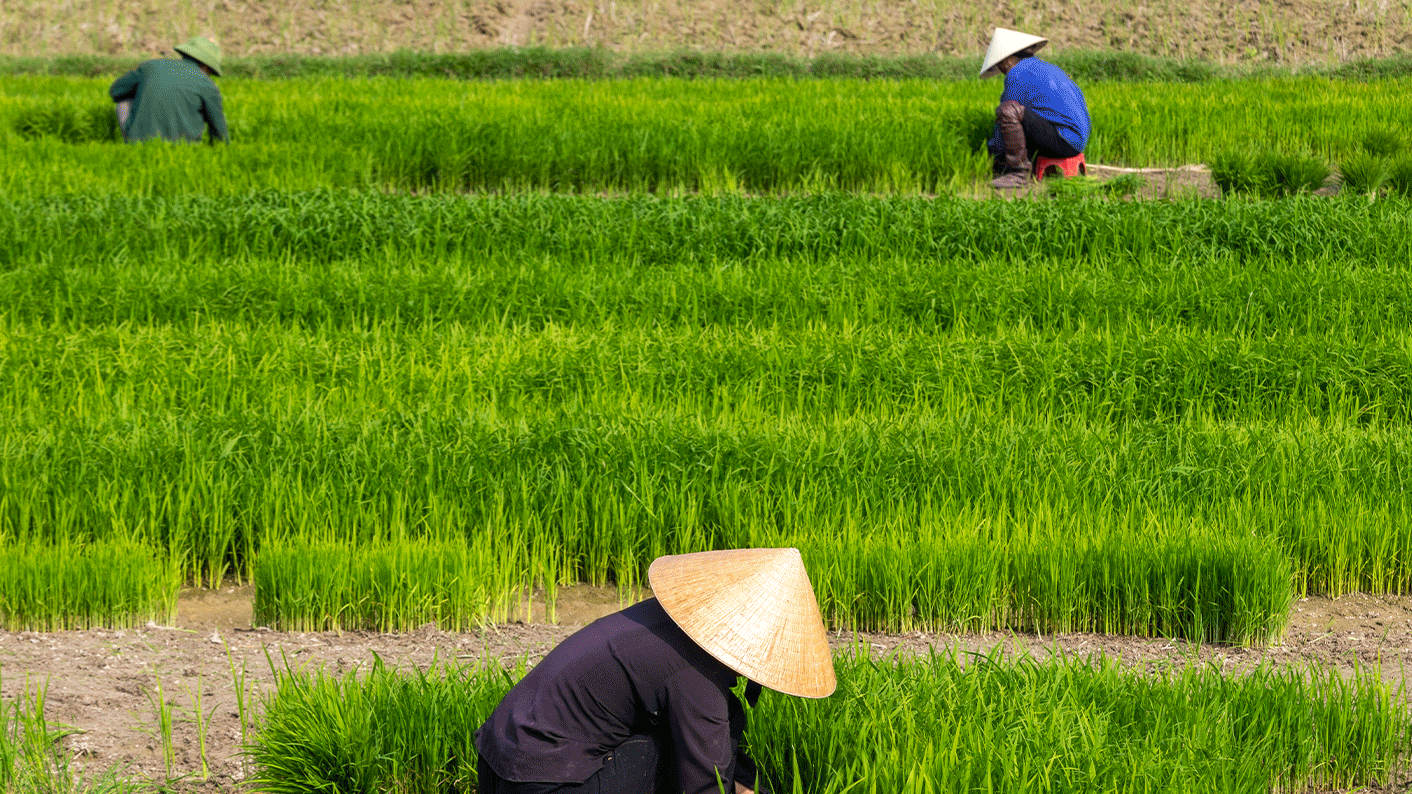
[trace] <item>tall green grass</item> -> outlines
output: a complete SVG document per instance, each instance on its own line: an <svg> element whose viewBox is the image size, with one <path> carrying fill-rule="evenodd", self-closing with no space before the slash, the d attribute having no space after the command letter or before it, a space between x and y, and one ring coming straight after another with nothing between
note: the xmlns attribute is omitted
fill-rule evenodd
<svg viewBox="0 0 1412 794"><path fill-rule="evenodd" d="M507 620L513 608L528 600L528 589L536 582L547 585L552 607L554 588L561 573L555 567L557 553L544 538L518 528L506 527L504 531L477 534L468 541L382 541L369 544L278 542L261 549L253 578L256 588L254 622L294 631L326 631L336 629L369 629L381 631L406 631L430 623L451 631Z"/></svg>
<svg viewBox="0 0 1412 794"><path fill-rule="evenodd" d="M1245 675L1228 676L1212 665L1143 673L1104 659L1003 657L997 654L876 661L855 655L838 660L839 690L828 699L808 701L769 694L751 714L750 746L779 791L838 792L846 791L1213 792L1260 792L1386 785L1392 773L1405 768L1412 735L1401 698L1366 670L1346 679L1338 671L1259 668Z"/></svg>
<svg viewBox="0 0 1412 794"><path fill-rule="evenodd" d="M745 81L644 78L613 82L574 81L463 83L424 79L223 81L233 144L227 147L116 146L105 106L106 81L48 77L0 78L0 189L6 196L78 195L239 195L266 189L299 190L327 187L405 191L804 193L836 190L907 194L952 192L988 175L990 162L981 145L992 127L998 86L974 82L761 79ZM1300 76L1275 80L1182 84L1095 83L1087 87L1095 131L1086 153L1091 161L1144 166L1202 162L1236 149L1340 160L1357 151L1365 130L1383 127L1404 139L1412 136L1407 126L1387 121L1408 115L1400 79L1369 84Z"/></svg>
<svg viewBox="0 0 1412 794"><path fill-rule="evenodd" d="M476 776L474 733L523 671L439 663L425 670L397 671L378 659L366 669L351 671L343 677L291 669L287 664L277 672L276 690L263 701L263 719L249 751L256 768L252 780L259 790L278 794L310 791L367 792L393 790L431 794L474 791Z"/></svg>
<svg viewBox="0 0 1412 794"><path fill-rule="evenodd" d="M808 701L767 693L752 713L747 741L776 792L900 791L1141 791L1250 792L1385 784L1392 773L1406 768L1410 720L1396 693L1365 669L1346 679L1336 671L1259 668L1249 674L1228 676L1209 666L1145 672L1102 659L1006 657L998 654L876 660L850 654L837 658L839 689L830 699ZM428 670L399 673L379 664L338 678L321 672L284 672L266 707L266 721L252 748L264 791L470 791L474 785L473 733L520 672L439 665Z"/></svg>
<svg viewBox="0 0 1412 794"><path fill-rule="evenodd" d="M979 631L1009 629L1045 633L1087 631L1250 644L1267 643L1283 629L1291 596L1291 566L1274 541L1163 527L1094 527L1105 518L1090 512L1081 521L1025 524L994 532L978 527L937 528L935 537L905 541L912 527L847 525L832 528L834 535L797 529L778 535L756 528L717 540L690 539L691 526L679 528L664 550L686 552L725 546L801 545L825 619L832 626L854 629ZM610 575L622 585L643 583L641 565L653 558L662 539L622 529L642 525L640 521L583 532L583 547L550 527L527 529L512 524L475 533L469 543L386 539L357 543L279 543L262 549L255 562L256 622L290 630L368 629L406 630L431 622L451 630L482 622L501 621L538 585L552 620L557 586L594 563L613 567L588 574Z"/></svg>
<svg viewBox="0 0 1412 794"><path fill-rule="evenodd" d="M1278 330L1285 325L1246 326L1266 314L1279 323L1318 302L1307 290L1371 288L1388 291L1399 307L1403 295L1390 276L1412 253L1405 229L1408 202L1327 202L1305 197L1282 202L979 202L828 195L776 198L635 196L613 199L566 196L396 196L348 191L269 192L239 198L74 196L0 202L0 272L6 272L7 316L66 318L72 303L100 309L84 322L189 320L193 289L221 317L243 308L231 299L219 300L203 282L251 302L243 309L249 317L289 319L291 285L324 286L331 291L308 297L345 312L328 318L341 322L359 316L419 320L476 320L491 317L489 300L472 315L452 312L435 294L476 291L508 303L505 319L535 319L532 288L563 292L553 279L579 287L552 306L578 298L586 311L611 312L623 287L644 279L660 290L688 278L686 298L717 285L759 292L773 301L788 290L788 270L804 267L791 299L837 318L840 306L875 284L904 300L945 306L952 291L1015 304L1083 300L1082 305L1057 304L1077 320L1086 314L1107 319L1109 302L1145 298L1137 319L1161 321L1209 312L1207 305L1249 298L1248 319L1221 317L1227 331ZM623 295L623 312L646 311L671 294ZM703 323L749 296L738 294L698 310ZM893 305L864 301L850 315L863 320ZM1329 304L1328 321L1349 321L1377 306L1337 315ZM404 281L436 275L421 291L407 291ZM589 280L600 281L618 291L595 294ZM1300 268L1298 260L1319 260L1328 266ZM170 315L167 306L188 306L187 315ZM1058 277L1080 275L1067 290ZM984 306L962 304L967 313L985 312ZM1219 267L1217 283L1202 277ZM761 302L762 317L776 304Z"/></svg>
<svg viewBox="0 0 1412 794"><path fill-rule="evenodd" d="M0 403L0 543L83 544L117 536L152 545L194 580L261 577L261 619L292 626L468 624L502 615L509 592L582 581L633 586L656 555L725 546L798 545L825 569L828 610L835 625L1090 629L1261 642L1277 631L1290 593L1412 590L1408 325L1412 312L1405 202L979 203L828 196L774 200L733 198L406 197L320 192L217 200L51 199L0 204Z"/></svg>
<svg viewBox="0 0 1412 794"><path fill-rule="evenodd" d="M153 546L105 538L85 547L64 538L50 545L31 542L0 543L0 627L10 631L86 629L96 627L123 628L155 621L167 624L175 617L177 591L182 578L179 567Z"/></svg>

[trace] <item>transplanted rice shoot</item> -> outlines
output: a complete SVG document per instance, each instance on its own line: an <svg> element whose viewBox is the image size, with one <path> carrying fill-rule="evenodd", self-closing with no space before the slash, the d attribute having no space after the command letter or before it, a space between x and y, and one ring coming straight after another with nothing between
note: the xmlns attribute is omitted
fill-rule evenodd
<svg viewBox="0 0 1412 794"><path fill-rule="evenodd" d="M0 628L11 631L84 629L96 627L121 628L157 621L167 625L175 615L177 590L180 584L180 569L161 552L147 545L106 539L85 547L63 539L53 546L31 542L0 543Z"/></svg>
<svg viewBox="0 0 1412 794"><path fill-rule="evenodd" d="M278 193L225 200L50 199L0 203L0 384L0 539L44 545L122 536L152 546L204 584L262 574L261 619L296 626L465 625L502 615L507 592L579 582L635 588L655 555L732 546L799 545L817 564L829 619L838 626L1085 629L1261 642L1279 630L1284 602L1302 592L1404 592L1412 587L1412 361L1407 354L1412 316L1406 201L1059 202L991 203L829 196L786 198L407 197L340 193ZM467 579L483 583L437 602L432 591Z"/></svg>
<svg viewBox="0 0 1412 794"><path fill-rule="evenodd" d="M325 631L335 629L370 629L382 631L406 631L431 622L447 630L460 630L490 622L504 622L534 583L548 584L551 605L558 574L552 549L538 550L531 534L508 528L503 532L478 533L470 542L391 541L357 545L335 544L274 543L261 550L255 570L256 597L254 619L257 624L298 631Z"/></svg>
<svg viewBox="0 0 1412 794"><path fill-rule="evenodd" d="M1289 563L1271 540L1192 533L1169 533L1154 525L1135 532L1060 522L1042 527L1017 525L995 535L955 528L953 536L922 541L873 540L862 526L841 527L831 540L807 536L764 537L720 544L684 540L683 552L726 546L801 546L826 621L835 626L859 629L986 630L1008 628L1045 633L1081 631L1170 636L1248 644L1268 642L1283 628L1291 596ZM565 543L544 529L526 534L508 527L474 534L471 544L398 540L355 544L275 544L262 550L255 564L256 622L290 630L367 629L403 631L431 622L449 630L507 617L511 607L540 585L552 620ZM605 554L634 560L654 558L631 541ZM637 570L614 570L619 582L636 581Z"/></svg>
<svg viewBox="0 0 1412 794"><path fill-rule="evenodd" d="M1384 785L1393 771L1405 768L1412 722L1400 699L1373 673L1357 670L1350 679L1336 670L1259 668L1247 674L1227 675L1214 665L1147 671L1123 667L1109 659L1003 657L995 653L875 660L856 655L839 659L839 689L832 697L814 702L768 694L751 716L750 743L779 791L814 792L868 791L1197 792L1260 792Z"/></svg>
<svg viewBox="0 0 1412 794"><path fill-rule="evenodd" d="M1224 675L1215 666L1183 667L1165 671L1125 668L1110 660L1007 658L998 654L879 660L851 654L838 657L839 690L829 698L813 701L767 693L752 714L747 740L776 791L809 794L850 791L1261 792L1384 784L1392 773L1406 768L1410 719L1400 702L1375 673L1261 668L1246 674ZM344 791L394 790L412 792L470 791L474 786L473 733L522 671L440 665L425 671L395 671L381 664L340 676L286 669L265 705L265 720L252 750L262 790L291 793L326 786Z"/></svg>
<svg viewBox="0 0 1412 794"><path fill-rule="evenodd" d="M836 190L913 194L945 193L984 179L990 165L981 145L989 131L998 87L977 81L760 79L747 81L666 79L461 82L441 79L366 79L231 80L222 83L232 139L229 147L120 146L112 143L111 109L101 102L108 80L11 76L0 80L0 196L242 194L261 191L336 188L431 191L791 193ZM1096 124L1086 153L1090 162L1163 167L1202 162L1235 148L1338 160L1358 149L1364 132L1375 127L1407 138L1407 127L1387 127L1387 120L1408 118L1406 79L1364 83L1302 77L1186 84L1091 83L1083 86Z"/></svg>

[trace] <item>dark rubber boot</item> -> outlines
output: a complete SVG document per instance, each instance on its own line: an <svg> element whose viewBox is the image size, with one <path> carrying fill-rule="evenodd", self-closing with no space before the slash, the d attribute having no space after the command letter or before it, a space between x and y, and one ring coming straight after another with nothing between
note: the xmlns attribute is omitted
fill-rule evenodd
<svg viewBox="0 0 1412 794"><path fill-rule="evenodd" d="M1023 187L1029 181L1030 161L1022 123L1025 106L1016 101L1004 101L998 106L996 114L997 123L1004 152L1002 159L1003 174L992 182L992 186L999 188L1014 188Z"/></svg>

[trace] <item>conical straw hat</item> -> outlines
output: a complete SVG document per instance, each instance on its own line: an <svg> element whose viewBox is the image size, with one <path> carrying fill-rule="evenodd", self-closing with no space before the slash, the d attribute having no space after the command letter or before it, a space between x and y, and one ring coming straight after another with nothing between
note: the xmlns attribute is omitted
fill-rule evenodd
<svg viewBox="0 0 1412 794"><path fill-rule="evenodd" d="M814 698L826 697L837 688L830 649L814 592L797 548L712 551L659 557L650 566L648 576L654 594L672 620L695 642L729 668L764 686L786 694Z"/></svg>
<svg viewBox="0 0 1412 794"><path fill-rule="evenodd" d="M1037 50L1047 43L1047 39L1013 30L996 27L980 71L980 78L992 77L999 72L994 67L1007 57L1032 46Z"/></svg>
<svg viewBox="0 0 1412 794"><path fill-rule="evenodd" d="M184 43L174 46L174 51L188 56L208 66L216 76L222 76L222 60L220 47L213 41L207 38L199 36L193 36Z"/></svg>

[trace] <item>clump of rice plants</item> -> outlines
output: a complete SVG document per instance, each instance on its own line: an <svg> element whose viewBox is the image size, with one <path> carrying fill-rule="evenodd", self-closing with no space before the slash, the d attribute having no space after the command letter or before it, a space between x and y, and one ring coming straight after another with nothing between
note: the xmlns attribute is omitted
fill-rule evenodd
<svg viewBox="0 0 1412 794"><path fill-rule="evenodd" d="M32 139L50 137L65 143L75 143L113 141L121 140L121 133L112 105L92 105L83 107L65 104L32 104L16 113L13 122L13 130L22 137Z"/></svg>
<svg viewBox="0 0 1412 794"><path fill-rule="evenodd" d="M305 631L360 629L403 632L431 622L450 631L506 620L516 598L537 582L545 587L551 619L555 589L559 576L552 551L517 532L479 534L471 542L443 542L397 539L366 544L290 542L275 542L262 549L255 563L255 623L286 630Z"/></svg>
<svg viewBox="0 0 1412 794"><path fill-rule="evenodd" d="M1393 192L1403 196L1412 197L1412 157L1405 157L1398 160L1392 165L1388 185Z"/></svg>
<svg viewBox="0 0 1412 794"><path fill-rule="evenodd" d="M746 740L775 792L839 794L846 791L1115 791L1253 792L1382 785L1406 766L1412 718L1376 673L1360 669L1347 679L1337 670L1261 667L1247 673L1227 674L1210 665L1151 670L1123 666L1113 659L943 652L924 657L870 658L863 649L836 657L839 691L819 701L766 693L751 714ZM339 676L284 667L250 751L258 787L269 792L342 791L469 792L475 784L473 733L525 669L437 664L426 670L395 670L380 662Z"/></svg>
<svg viewBox="0 0 1412 794"><path fill-rule="evenodd" d="M175 614L176 598L180 583L180 569L171 559L150 547L136 543L108 540L84 546L68 542L49 544L29 542L0 544L0 625L7 630L62 630L98 627L122 628L154 621L169 623Z"/></svg>
<svg viewBox="0 0 1412 794"><path fill-rule="evenodd" d="M263 719L249 751L258 790L275 794L301 794L313 790L350 791L397 791L409 794L469 793L475 789L477 754L473 746L474 733L525 669L504 670L497 665L469 666L442 663L425 670L397 671L377 659L370 667L350 671L342 677L288 668L277 671L277 689L263 701Z"/></svg>
<svg viewBox="0 0 1412 794"><path fill-rule="evenodd" d="M1049 634L1081 631L1147 636L1169 636L1241 644L1267 644L1283 630L1292 596L1290 562L1272 539L1197 534L1161 536L1158 527L1094 535L1072 529L1025 532L1013 527L996 532L1007 539L979 536L907 543L859 538L830 542L801 543L826 620L835 626L855 630L942 630L979 631L1007 629Z"/></svg>
<svg viewBox="0 0 1412 794"><path fill-rule="evenodd" d="M1392 161L1386 157L1368 153L1360 153L1352 156L1341 163L1339 169L1339 180L1342 191L1359 195L1375 196L1392 179L1394 167Z"/></svg>
<svg viewBox="0 0 1412 794"><path fill-rule="evenodd" d="M1272 152L1254 155L1243 152L1228 152L1213 159L1210 163L1212 177L1224 195L1247 194L1265 197L1280 197L1312 192L1323 187L1332 173L1328 164L1317 158L1303 155Z"/></svg>
<svg viewBox="0 0 1412 794"><path fill-rule="evenodd" d="M929 79L864 81L776 79L734 81L643 78L609 82L559 81L476 83L420 78L392 81L313 77L278 81L238 80L224 86L234 147L169 147L159 153L123 151L130 147L51 145L58 130L73 141L110 139L112 108L92 105L107 81L4 77L6 90L0 98L0 127L9 135L17 118L38 138L21 138L0 165L0 194L34 196L76 193L95 195L245 195L270 189L345 188L425 192L694 192L731 186L751 194L833 191L949 193L982 177L989 163L977 145L993 123L994 87L971 79L942 89ZM1340 161L1358 147L1362 131L1390 116L1406 115L1406 99L1379 86L1301 78L1213 90L1184 84L1093 84L1089 99L1095 107L1124 108L1097 127L1088 151L1092 159L1135 167L1206 161L1222 150L1286 151L1294 138L1316 156ZM65 121L39 122L49 107L93 108L101 129L84 120L85 109ZM1299 119L1295 129L1268 119Z"/></svg>
<svg viewBox="0 0 1412 794"><path fill-rule="evenodd" d="M1364 135L1362 142L1363 151L1372 156L1385 158L1392 157L1401 153L1404 147L1404 137L1391 129L1374 129Z"/></svg>
<svg viewBox="0 0 1412 794"><path fill-rule="evenodd" d="M1269 153L1258 159L1258 167L1267 172L1269 176L1266 182L1270 187L1273 194L1286 196L1315 191L1325 186L1332 173L1328 164L1318 158L1296 154L1276 153Z"/></svg>
<svg viewBox="0 0 1412 794"><path fill-rule="evenodd" d="M1145 187L1147 180L1142 175L1129 173L1120 175L1111 179L1101 180L1081 175L1072 178L1054 177L1046 178L1042 184L1049 195L1057 197L1079 197L1094 196L1124 198L1133 194Z"/></svg>
<svg viewBox="0 0 1412 794"><path fill-rule="evenodd" d="M727 541L724 545L800 545L810 569L824 616L832 626L857 630L1018 630L1044 633L1089 631L1249 644L1266 644L1282 631L1293 594L1291 563L1271 537L1228 537L1217 533L1163 533L1160 527L1117 531L1066 523L1047 531L1015 526L989 535L953 528L953 538L910 541L873 539L855 525L838 527L829 539L767 537L755 529L755 541ZM450 630L505 619L514 602L533 586L542 585L551 620L557 583L570 575L558 560L564 546L512 532L502 543L493 532L473 535L465 543L392 540L363 543L274 543L255 558L256 623L292 630L368 629L401 632L430 622ZM640 572L620 565L610 572L622 587L639 580ZM702 549L723 544L700 542L664 549L670 552ZM605 549L588 547L583 557L608 557Z"/></svg>
<svg viewBox="0 0 1412 794"><path fill-rule="evenodd" d="M1228 152L1213 158L1209 164L1213 180L1224 195L1248 194L1252 195L1263 194L1267 189L1267 175L1258 166L1255 157L1245 152Z"/></svg>
<svg viewBox="0 0 1412 794"><path fill-rule="evenodd" d="M876 660L859 653L837 659L839 689L830 698L809 701L766 693L751 715L749 745L776 792L910 791L921 780L928 791L967 792L983 790L1049 792L1108 791L1258 792L1386 785L1393 773L1406 768L1412 718L1375 672L1360 670L1347 680L1337 669L1261 668L1228 676L1215 666L1183 666L1163 672L1127 668L1110 659L1006 657L999 653Z"/></svg>

